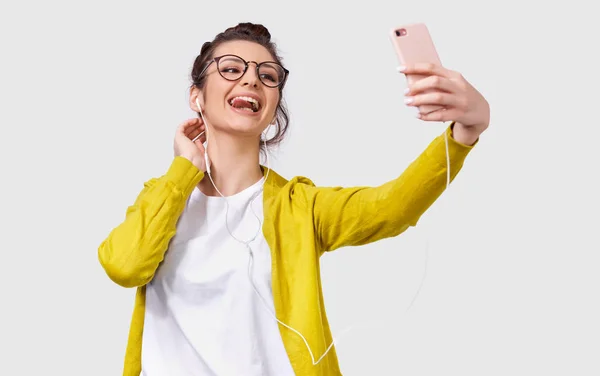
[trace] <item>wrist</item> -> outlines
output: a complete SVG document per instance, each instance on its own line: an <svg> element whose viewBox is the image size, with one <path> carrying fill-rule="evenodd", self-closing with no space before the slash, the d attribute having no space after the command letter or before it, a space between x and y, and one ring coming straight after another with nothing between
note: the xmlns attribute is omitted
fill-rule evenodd
<svg viewBox="0 0 600 376"><path fill-rule="evenodd" d="M454 122L452 130L452 136L456 141L465 145L471 146L475 144L483 131L479 129L485 127L466 126L458 122Z"/></svg>
<svg viewBox="0 0 600 376"><path fill-rule="evenodd" d="M186 159L201 172L205 172L206 170L204 164L204 158L200 156L196 155L189 155L184 153L179 155L181 157Z"/></svg>

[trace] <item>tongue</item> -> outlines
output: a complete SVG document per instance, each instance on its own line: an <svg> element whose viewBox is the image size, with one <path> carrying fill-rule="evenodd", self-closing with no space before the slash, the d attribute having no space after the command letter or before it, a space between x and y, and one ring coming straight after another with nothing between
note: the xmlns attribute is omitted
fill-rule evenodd
<svg viewBox="0 0 600 376"><path fill-rule="evenodd" d="M232 102L232 106L238 108L245 108L252 109L252 104L249 102L245 100L241 99L236 99Z"/></svg>

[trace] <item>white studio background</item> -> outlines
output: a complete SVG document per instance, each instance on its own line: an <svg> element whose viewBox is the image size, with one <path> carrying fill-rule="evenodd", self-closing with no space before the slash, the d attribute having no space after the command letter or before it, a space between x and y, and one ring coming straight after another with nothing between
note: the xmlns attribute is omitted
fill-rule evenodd
<svg viewBox="0 0 600 376"><path fill-rule="evenodd" d="M328 313L334 335L355 324L337 346L344 375L600 375L600 278L599 203L598 98L597 13L582 0L557 3L530 1L485 2L470 0L442 1L295 2L272 1L82 2L66 1L5 2L0 7L0 128L2 255L0 266L0 375L120 375L135 293L114 285L104 274L97 259L97 246L120 221L147 179L165 172L172 159L172 141L176 125L193 115L187 104L188 73L202 43L226 28L244 20L266 24L278 44L291 74L286 92L293 123L287 141L273 154L272 167L284 176L307 175L319 185L377 185L396 177L446 126L422 122L403 104L404 77L395 71L397 63L387 32L393 25L416 22L427 22L445 66L460 71L491 103L493 121L450 190L426 213L418 227L399 237L362 247L337 250L321 259ZM427 240L429 244L429 265L421 293L408 314L404 314L423 277Z"/></svg>

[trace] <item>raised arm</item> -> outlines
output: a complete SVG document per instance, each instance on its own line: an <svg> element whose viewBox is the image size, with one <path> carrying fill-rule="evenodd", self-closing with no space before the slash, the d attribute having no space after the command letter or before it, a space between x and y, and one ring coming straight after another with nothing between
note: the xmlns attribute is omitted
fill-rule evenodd
<svg viewBox="0 0 600 376"><path fill-rule="evenodd" d="M415 226L422 215L444 191L447 181L446 155L444 135L440 135L429 146L399 177L378 187L332 188L318 188L307 185L305 189L313 217L316 235L322 252L333 250L343 246L361 245L381 239L398 235L411 226ZM405 103L420 110L426 106L440 106L440 110L428 113L419 113L418 117L424 121L444 122L453 121L446 131L448 139L451 181L462 168L464 160L483 132L488 128L490 120L490 107L484 97L459 73L433 64L423 63L399 68L400 72L407 75L414 74L426 77L408 85Z"/></svg>
<svg viewBox="0 0 600 376"><path fill-rule="evenodd" d="M110 232L108 236L100 245L98 249L99 260L110 279L124 287L135 287L144 285L152 279L158 266L163 259L170 240L176 233L176 224L185 206L187 199L195 187L203 177L203 173L185 157L176 156L166 174L158 178L154 178L146 182L143 189L136 199L134 204L127 209L124 221Z"/></svg>
<svg viewBox="0 0 600 376"><path fill-rule="evenodd" d="M411 226L415 226L422 215L430 207L446 188L447 180L446 153L444 135L439 135L426 149L398 178L376 187L350 187L346 188L336 187L306 187L308 197L311 201L309 206L312 210L315 232L322 252L334 250L341 247L361 245L399 235ZM468 153L473 147L457 142L452 136L452 127L447 127L451 180L458 174Z"/></svg>

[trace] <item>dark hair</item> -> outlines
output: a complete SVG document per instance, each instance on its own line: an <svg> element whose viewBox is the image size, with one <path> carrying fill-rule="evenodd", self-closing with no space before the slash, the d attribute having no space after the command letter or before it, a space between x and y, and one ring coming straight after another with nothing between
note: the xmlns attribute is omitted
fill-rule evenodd
<svg viewBox="0 0 600 376"><path fill-rule="evenodd" d="M256 43L262 46L268 50L275 61L281 64L282 59L277 52L277 47L275 43L271 41L271 35L266 27L260 24L246 23L239 23L237 26L231 27L220 33L210 42L205 42L202 47L200 53L195 59L191 74L192 86L202 89L205 83L205 76L199 77L206 66L214 57L213 55L216 48L225 42L242 40ZM275 135L266 141L267 146L276 145L282 141L288 129L289 123L289 115L283 97L283 84L279 88L280 94L276 112L276 120L274 124L276 129Z"/></svg>

